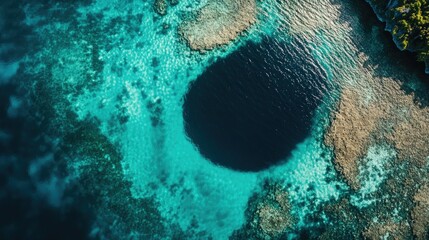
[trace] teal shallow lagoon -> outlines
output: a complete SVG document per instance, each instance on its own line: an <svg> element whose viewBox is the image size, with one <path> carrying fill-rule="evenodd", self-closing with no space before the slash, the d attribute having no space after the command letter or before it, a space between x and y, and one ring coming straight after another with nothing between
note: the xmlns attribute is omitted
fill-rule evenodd
<svg viewBox="0 0 429 240"><path fill-rule="evenodd" d="M41 43L21 59L25 63L17 74L26 74L25 86L39 96L38 105L50 105L54 109L47 119L61 134L68 133L76 121L86 122L89 118L100 132L94 131L94 137L76 134L77 138L86 144L75 144L74 154L60 160L65 166L70 177L79 183L83 192L90 192L99 186L115 186L113 190L101 190L91 203L97 216L91 232L94 237L171 239L173 235L183 239L226 239L247 221L245 213L251 196L262 189L266 180L278 183L288 192L292 215L296 218L296 224L290 230L290 239L297 236L297 232L313 224L331 223L332 219L319 213L323 205L351 195L353 206L362 207L374 206L376 196L370 195L384 180L383 162L396 154L394 149L387 148L376 154L377 145L368 149L367 164L362 166L364 187L353 194L345 181L335 169L332 149L324 145L324 134L330 123L331 112L335 110L342 88L349 87L360 89L362 85L371 100L371 81L382 71L386 75L403 80L405 74L410 83L418 82L418 76L398 69L384 60L378 67L367 60L383 52L382 48L368 49L367 41L370 37L374 45L382 45L376 27L368 32L355 10L345 1L320 1L316 3L310 1L258 2L258 21L243 35L231 43L203 53L191 51L176 31L183 18L207 2L180 1L178 5L170 8L167 15L160 17L153 11L152 2L134 1L106 1L100 0L75 6L66 3L48 4L46 9L40 4L23 4L26 25L34 28L34 34ZM202 156L185 132L183 114L183 99L192 83L213 63L232 54L248 42L259 43L264 36L291 44L295 38L302 39L313 58L326 74L327 81L335 87L324 96L311 121L311 131L280 164L259 172L247 173L231 170L214 164ZM163 227L149 229L141 226L140 216ZM364 172L381 171L381 177L368 178ZM101 180L84 182L88 175L100 176ZM41 84L47 84L47 93L41 94ZM315 223L311 219L313 215L323 216ZM94 146L89 152L82 145ZM54 96L51 102L47 101L48 96ZM146 201L140 205L133 202ZM146 206L153 204L155 210Z"/></svg>

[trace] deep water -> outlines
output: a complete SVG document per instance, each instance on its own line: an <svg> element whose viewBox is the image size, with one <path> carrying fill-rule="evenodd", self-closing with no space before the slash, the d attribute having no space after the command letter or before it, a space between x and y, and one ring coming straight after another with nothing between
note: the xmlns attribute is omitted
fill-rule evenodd
<svg viewBox="0 0 429 240"><path fill-rule="evenodd" d="M313 58L303 43L298 40L287 42L280 42L270 38L265 38L259 43L248 43L225 58L219 60L206 69L204 73L192 83L189 90L184 99L183 112L186 132L204 156L215 163L235 170L248 171L256 171L265 169L288 157L291 150L307 136L311 127L311 122L315 108L319 105L324 95L329 89L325 72Z"/></svg>
<svg viewBox="0 0 429 240"><path fill-rule="evenodd" d="M75 185L68 179L68 174L65 169L60 167L61 162L55 154L58 141L48 133L46 122L47 116L38 114L35 106L28 96L29 90L21 85L25 78L23 72L24 67L20 66L23 58L30 52L36 50L37 41L31 38L34 29L24 23L26 17L22 9L26 3L22 1L5 1L0 2L0 239L88 239L89 237L94 216L87 203L76 190Z"/></svg>
<svg viewBox="0 0 429 240"><path fill-rule="evenodd" d="M75 187L67 178L67 173L59 166L61 161L55 155L55 141L46 134L46 126L40 124L40 119L29 114L32 106L28 104L22 91L13 83L0 84L0 213L0 239L88 239L91 229L91 222L94 216L89 208L86 200L82 198ZM19 79L9 79L13 81Z"/></svg>

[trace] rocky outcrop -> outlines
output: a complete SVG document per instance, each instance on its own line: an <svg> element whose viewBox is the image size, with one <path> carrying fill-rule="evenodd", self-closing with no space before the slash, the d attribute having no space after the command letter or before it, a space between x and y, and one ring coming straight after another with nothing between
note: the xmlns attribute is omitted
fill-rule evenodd
<svg viewBox="0 0 429 240"><path fill-rule="evenodd" d="M385 22L387 27L384 29L392 34L393 40L397 47L401 50L406 50L417 53L418 60L425 63L425 73L429 75L429 27L427 18L429 14L429 8L425 0L415 0L405 1L389 0L391 1L383 0L366 0L371 6L380 21Z"/></svg>

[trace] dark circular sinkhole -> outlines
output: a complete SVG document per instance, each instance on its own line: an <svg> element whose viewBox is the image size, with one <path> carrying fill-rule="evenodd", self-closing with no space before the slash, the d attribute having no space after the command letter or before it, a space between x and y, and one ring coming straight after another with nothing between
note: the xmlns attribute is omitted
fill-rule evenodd
<svg viewBox="0 0 429 240"><path fill-rule="evenodd" d="M323 96L329 89L325 73L312 57L310 52L303 43L297 40L287 43L280 43L268 38L258 44L249 43L227 57L219 60L207 68L205 72L192 83L184 99L183 112L186 133L197 147L203 156L215 163L235 170L246 171L257 171L265 169L286 158L299 142L303 141L309 132L314 111L319 104Z"/></svg>

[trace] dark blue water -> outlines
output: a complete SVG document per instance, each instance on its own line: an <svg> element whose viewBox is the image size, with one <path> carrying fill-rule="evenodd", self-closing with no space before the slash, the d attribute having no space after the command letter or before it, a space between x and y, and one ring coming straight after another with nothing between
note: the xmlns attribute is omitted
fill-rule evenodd
<svg viewBox="0 0 429 240"><path fill-rule="evenodd" d="M185 129L189 137L198 148L202 155L215 163L232 169L244 171L258 171L273 165L286 158L295 147L299 143L309 134L311 123L315 108L320 104L323 96L328 90L325 73L312 57L308 49L299 40L291 43L279 43L270 39L265 39L259 44L249 43L231 55L214 63L191 85L184 102L184 109Z"/></svg>
<svg viewBox="0 0 429 240"><path fill-rule="evenodd" d="M92 223L95 218L84 199L77 194L72 184L67 185L67 189L61 186L65 173L58 166L59 159L55 157L53 140L48 136L46 127L41 124L47 116L36 116L34 105L29 102L27 89L22 89L19 84L27 79L31 79L35 76L27 76L19 69L17 74L10 79L2 76L0 71L0 239L88 239ZM9 64L23 58L36 47L38 43L32 36L33 29L24 24L25 15L22 10L27 1L1 0L0 5L0 64ZM48 184L53 182L58 179L57 184ZM47 6L41 5L40 10ZM26 67L21 65L21 69Z"/></svg>

